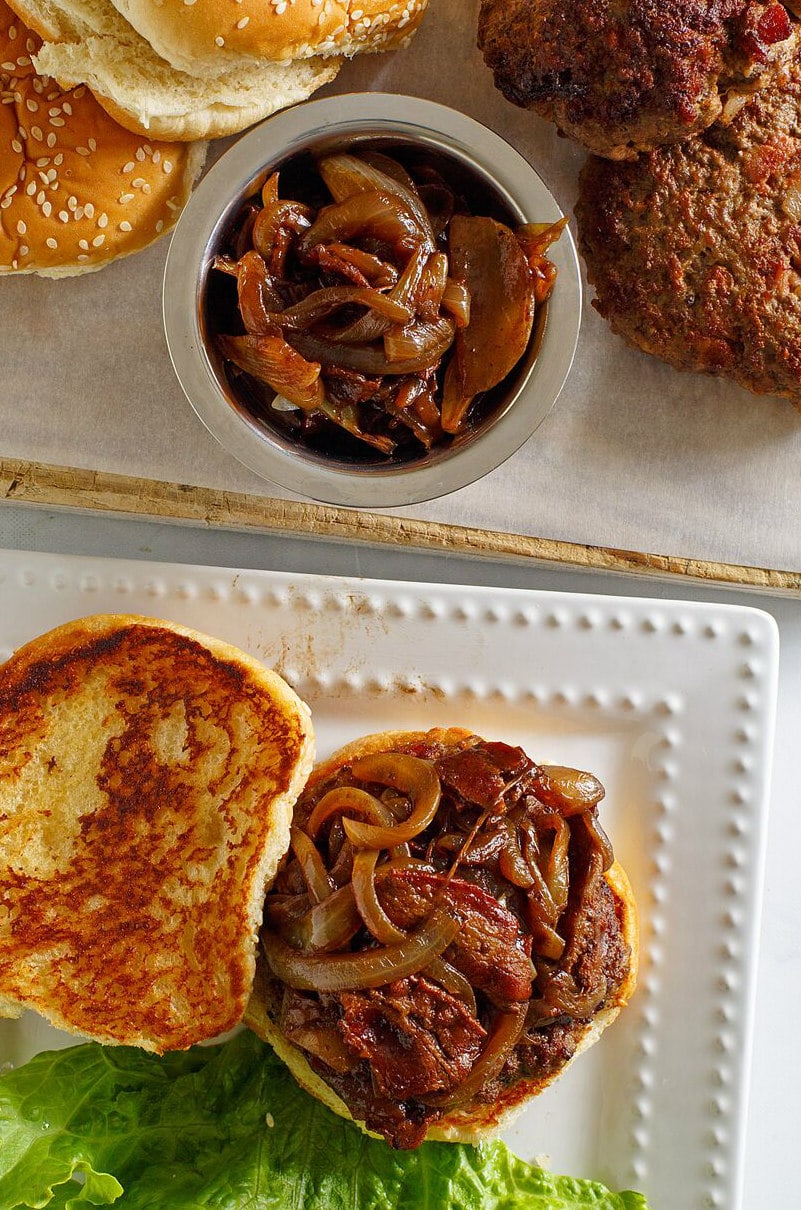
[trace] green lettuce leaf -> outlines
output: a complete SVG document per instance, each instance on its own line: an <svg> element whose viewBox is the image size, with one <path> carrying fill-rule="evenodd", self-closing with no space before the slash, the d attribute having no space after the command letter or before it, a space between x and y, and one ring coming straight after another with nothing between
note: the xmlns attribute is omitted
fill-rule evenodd
<svg viewBox="0 0 801 1210"><path fill-rule="evenodd" d="M137 1050L88 1044L43 1054L0 1077L0 1209L77 1210L110 1205L127 1210L388 1210L647 1210L645 1199L637 1193L614 1194L597 1183L553 1176L518 1159L499 1141L479 1147L430 1143L411 1153L395 1152L381 1141L371 1139L304 1093L268 1047L245 1030L222 1044L156 1057Z"/></svg>

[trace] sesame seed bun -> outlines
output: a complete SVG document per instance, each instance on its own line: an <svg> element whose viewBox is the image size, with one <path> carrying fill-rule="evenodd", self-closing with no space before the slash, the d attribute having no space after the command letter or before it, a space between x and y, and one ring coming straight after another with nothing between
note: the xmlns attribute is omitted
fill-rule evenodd
<svg viewBox="0 0 801 1210"><path fill-rule="evenodd" d="M99 269L113 260L144 248L173 226L201 170L206 154L205 144L161 143L128 132L108 115L85 86L66 90L53 79L39 74L32 62L41 40L0 0L0 161L0 273L35 273L53 278Z"/></svg>
<svg viewBox="0 0 801 1210"><path fill-rule="evenodd" d="M233 5L230 0L112 0L116 8L162 57L180 70L219 73L234 65L261 60L284 62L316 56L351 56L361 52L394 50L406 45L423 17L428 0L243 0Z"/></svg>

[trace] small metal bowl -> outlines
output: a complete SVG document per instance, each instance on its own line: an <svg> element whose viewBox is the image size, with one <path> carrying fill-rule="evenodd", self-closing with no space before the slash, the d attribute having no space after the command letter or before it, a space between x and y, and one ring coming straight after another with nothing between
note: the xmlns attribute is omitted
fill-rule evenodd
<svg viewBox="0 0 801 1210"><path fill-rule="evenodd" d="M423 99L366 92L308 102L275 115L240 139L211 169L192 196L175 229L166 261L163 295L164 329L174 369L188 400L207 429L236 458L263 477L310 499L341 505L373 507L406 505L439 497L474 482L509 458L531 435L550 411L570 370L577 343L581 310L581 284L575 245L567 228L547 253L558 269L557 283L531 341L528 354L503 383L503 398L497 401L491 418L464 442L425 454L415 461L396 465L347 462L311 451L257 420L234 394L210 345L206 308L209 269L245 198L256 192L268 175L305 150L317 153L374 141L420 146L451 163L491 191L514 222L551 222L563 217L559 207L531 165L505 141L478 122L454 110Z"/></svg>

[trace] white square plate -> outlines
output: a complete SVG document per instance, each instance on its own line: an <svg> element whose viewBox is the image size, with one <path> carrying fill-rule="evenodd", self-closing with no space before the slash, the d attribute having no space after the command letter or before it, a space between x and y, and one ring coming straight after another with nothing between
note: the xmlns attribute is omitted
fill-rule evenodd
<svg viewBox="0 0 801 1210"><path fill-rule="evenodd" d="M275 667L312 706L320 756L360 734L386 729L459 723L489 738L522 744L534 758L591 769L607 786L600 816L632 881L641 914L641 976L636 998L602 1040L521 1116L506 1138L524 1158L546 1157L553 1170L642 1190L657 1210L740 1207L744 1128L767 799L777 679L778 635L770 616L746 607L511 590L368 581L0 552L0 659L33 636L74 617L97 612L132 612L176 620L234 643ZM73 1042L29 1013L0 1025L0 1060L22 1061L39 1049Z"/></svg>

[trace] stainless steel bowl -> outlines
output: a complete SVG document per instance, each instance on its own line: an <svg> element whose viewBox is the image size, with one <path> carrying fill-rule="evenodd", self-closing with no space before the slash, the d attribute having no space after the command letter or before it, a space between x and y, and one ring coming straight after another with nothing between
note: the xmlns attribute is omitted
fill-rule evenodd
<svg viewBox="0 0 801 1210"><path fill-rule="evenodd" d="M581 283L575 247L568 229L548 252L558 269L557 284L546 308L544 328L532 340L531 351L507 382L507 393L492 420L456 448L436 450L411 463L394 466L343 462L307 450L258 422L232 394L208 345L204 305L210 266L244 199L258 189L268 174L304 150L319 152L376 138L420 146L447 157L485 182L499 197L517 222L552 222L561 217L560 208L530 164L505 141L478 122L454 110L423 99L366 92L308 102L274 116L241 138L211 169L192 196L175 229L166 261L163 295L164 329L174 369L189 402L210 432L234 457L265 478L310 499L351 506L370 507L406 505L439 497L474 482L509 458L531 435L551 409L570 370L578 337L581 309Z"/></svg>

